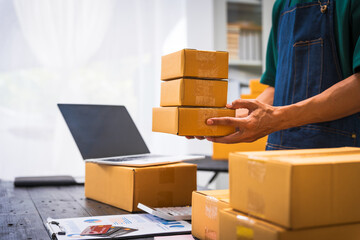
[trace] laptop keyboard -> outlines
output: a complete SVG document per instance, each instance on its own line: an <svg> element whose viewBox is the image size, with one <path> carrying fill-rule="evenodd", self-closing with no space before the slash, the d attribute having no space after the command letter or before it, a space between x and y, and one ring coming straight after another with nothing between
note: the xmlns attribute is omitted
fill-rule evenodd
<svg viewBox="0 0 360 240"><path fill-rule="evenodd" d="M106 159L102 161L116 162L120 162L131 161L140 159L142 160L158 158L165 157L162 155L147 155L149 156L144 156L122 157L107 159Z"/></svg>

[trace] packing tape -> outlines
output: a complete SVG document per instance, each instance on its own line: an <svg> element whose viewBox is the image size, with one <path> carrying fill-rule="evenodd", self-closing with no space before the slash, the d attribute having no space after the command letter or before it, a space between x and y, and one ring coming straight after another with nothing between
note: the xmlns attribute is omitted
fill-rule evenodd
<svg viewBox="0 0 360 240"><path fill-rule="evenodd" d="M252 226L253 226L255 222L251 219L246 216L241 215L237 215L237 219L239 220L239 225L236 226L236 232L237 240L253 240L254 238L254 231Z"/></svg>
<svg viewBox="0 0 360 240"><path fill-rule="evenodd" d="M217 235L216 231L209 229L206 227L205 228L205 240L215 240L217 239Z"/></svg>
<svg viewBox="0 0 360 240"><path fill-rule="evenodd" d="M250 189L248 189L248 199L247 208L249 213L255 216L257 216L263 218L264 218L265 208L265 202L261 194L258 193Z"/></svg>
<svg viewBox="0 0 360 240"><path fill-rule="evenodd" d="M214 81L210 80L193 80L195 81L195 85L194 94L197 95L203 95L204 93L208 95L206 96L209 96L213 90L214 86Z"/></svg>
<svg viewBox="0 0 360 240"><path fill-rule="evenodd" d="M216 198L212 196L206 196L205 201L205 216L209 219L213 221L217 219L218 217L218 204L219 200ZM217 238L217 232L212 229L209 229L206 225L205 230L205 240L216 240Z"/></svg>
<svg viewBox="0 0 360 240"><path fill-rule="evenodd" d="M195 99L195 103L198 105L206 106L211 105L215 105L215 99L216 98L212 97L212 93L214 90L214 86L213 81L199 80L193 80L195 81L195 85L194 94L196 96Z"/></svg>
<svg viewBox="0 0 360 240"><path fill-rule="evenodd" d="M213 220L215 220L218 216L218 199L212 196L206 196L205 201L205 216L210 219Z"/></svg>
<svg viewBox="0 0 360 240"><path fill-rule="evenodd" d="M248 168L248 172L249 176L261 183L263 182L266 175L266 166L265 162L255 161L251 161L250 159L247 163Z"/></svg>
<svg viewBox="0 0 360 240"><path fill-rule="evenodd" d="M165 184L174 183L175 181L175 167L162 167L164 168L159 168L159 183L161 184Z"/></svg>
<svg viewBox="0 0 360 240"><path fill-rule="evenodd" d="M157 194L157 206L162 207L173 206L174 199L172 191L159 191Z"/></svg>
<svg viewBox="0 0 360 240"><path fill-rule="evenodd" d="M195 99L195 103L196 105L207 106L212 105L210 106L215 106L216 101L214 97L204 96L199 96L197 95Z"/></svg>
<svg viewBox="0 0 360 240"><path fill-rule="evenodd" d="M198 62L197 75L197 76L206 77L212 77L218 75L218 69L216 66L216 52L207 52L197 51L196 54L196 61Z"/></svg>

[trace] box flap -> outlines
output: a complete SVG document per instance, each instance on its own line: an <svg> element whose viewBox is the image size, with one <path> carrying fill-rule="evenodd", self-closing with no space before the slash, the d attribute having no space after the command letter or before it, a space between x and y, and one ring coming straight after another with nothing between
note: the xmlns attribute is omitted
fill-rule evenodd
<svg viewBox="0 0 360 240"><path fill-rule="evenodd" d="M184 63L181 61L179 61L179 59L183 59L184 51L185 50L181 50L167 55L162 56L161 65L161 79L163 80L175 78L180 75L183 71L184 67Z"/></svg>
<svg viewBox="0 0 360 240"><path fill-rule="evenodd" d="M152 207L162 207L183 206L191 205L191 192L196 189L196 164L180 163L174 163L176 164L171 164L135 169L136 178L135 187L135 203L139 202Z"/></svg>
<svg viewBox="0 0 360 240"><path fill-rule="evenodd" d="M167 133L178 134L178 108L176 107L166 107L162 108L153 108L152 125L152 131L157 132L162 132Z"/></svg>
<svg viewBox="0 0 360 240"><path fill-rule="evenodd" d="M271 225L266 222L253 218L247 216L239 212L237 212L231 209L225 209L220 211L220 239L224 239L229 240L238 239L265 240L279 240L278 235L279 232L286 231L282 228L278 227L274 225Z"/></svg>
<svg viewBox="0 0 360 240"><path fill-rule="evenodd" d="M360 224L346 224L327 226L315 228L310 228L295 230L289 230L256 218L250 217L242 213L229 209L220 210L220 235L221 239L232 240L246 239L247 240L288 240L329 240L350 239L354 240L359 239L360 233Z"/></svg>
<svg viewBox="0 0 360 240"><path fill-rule="evenodd" d="M229 203L229 189L224 189L226 190L211 190L197 191L197 193L206 196L210 196L215 198L219 200L224 202Z"/></svg>
<svg viewBox="0 0 360 240"><path fill-rule="evenodd" d="M225 190L218 190L198 191L194 191L192 195L192 234L200 239L218 239L219 230L219 210L229 207L229 189Z"/></svg>
<svg viewBox="0 0 360 240"><path fill-rule="evenodd" d="M290 187L292 175L292 169L290 164L280 164L269 161L263 161L248 159L246 155L234 154L230 153L229 163L230 197L230 204L233 208L270 221L269 216L271 216L271 221L281 223L285 226L290 224L290 214L288 214L291 205L290 198Z"/></svg>
<svg viewBox="0 0 360 240"><path fill-rule="evenodd" d="M315 149L293 150L266 151L260 152L240 152L230 153L235 156L239 155L255 161L270 161L293 165L310 164L312 163L317 164L333 162L356 162L359 157L360 152L360 148L354 147L343 147L339 148L333 148ZM341 156L341 158L338 157Z"/></svg>
<svg viewBox="0 0 360 240"><path fill-rule="evenodd" d="M161 82L161 91L160 106L164 107L165 106L178 106L182 104L182 100L183 96L182 89L183 80L181 79L173 79L175 80Z"/></svg>
<svg viewBox="0 0 360 240"><path fill-rule="evenodd" d="M112 205L129 211L133 211L133 199L134 185L133 181L128 180L133 179L134 175L133 168L129 167L117 166L105 165L87 162L85 165L86 170L85 183L85 196L92 199ZM114 191L114 189L119 189L119 191Z"/></svg>

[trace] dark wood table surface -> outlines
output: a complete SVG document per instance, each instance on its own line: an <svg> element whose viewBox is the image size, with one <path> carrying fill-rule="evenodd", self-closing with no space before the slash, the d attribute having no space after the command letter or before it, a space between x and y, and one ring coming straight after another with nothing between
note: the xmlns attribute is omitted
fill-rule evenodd
<svg viewBox="0 0 360 240"><path fill-rule="evenodd" d="M57 218L83 217L103 215L110 215L129 214L128 212L102 203L85 198L84 191L84 187L81 185L55 187L14 187L13 182L0 181L0 240L8 239L15 240L34 240L51 239L43 223L48 217ZM137 238L140 239L154 239L152 238Z"/></svg>
<svg viewBox="0 0 360 240"><path fill-rule="evenodd" d="M32 239L34 240L51 239L43 223L48 217L55 218L65 218L82 217L106 215L110 215L129 214L129 212L92 200L85 198L83 185L61 186L33 187L14 187L13 182L0 180L0 240L11 239L11 240ZM197 164L199 171L214 171L215 175L210 182L214 179L219 172L228 172L228 165L227 161L215 161L208 157L202 160L188 161ZM152 238L137 238L140 239L154 239Z"/></svg>

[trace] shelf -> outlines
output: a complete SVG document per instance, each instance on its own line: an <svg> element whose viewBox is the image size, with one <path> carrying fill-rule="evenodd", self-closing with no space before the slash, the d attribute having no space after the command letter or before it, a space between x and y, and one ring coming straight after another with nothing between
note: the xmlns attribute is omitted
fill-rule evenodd
<svg viewBox="0 0 360 240"><path fill-rule="evenodd" d="M260 7L261 3L261 0L227 0L228 3L231 3L244 4L259 5Z"/></svg>
<svg viewBox="0 0 360 240"><path fill-rule="evenodd" d="M262 67L262 63L261 61L245 60L238 60L230 59L229 62L229 66L242 67Z"/></svg>

